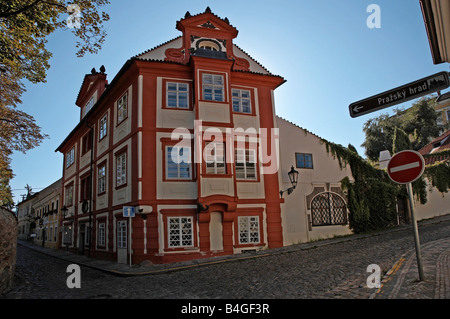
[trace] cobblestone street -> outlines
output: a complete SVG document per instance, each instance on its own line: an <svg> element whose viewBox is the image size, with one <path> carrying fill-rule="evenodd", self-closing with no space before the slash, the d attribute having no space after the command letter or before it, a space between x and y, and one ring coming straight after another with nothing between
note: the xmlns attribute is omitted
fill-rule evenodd
<svg viewBox="0 0 450 319"><path fill-rule="evenodd" d="M372 264L379 265L383 274L389 271L402 255L414 248L412 229L406 225L394 230L366 236L352 236L338 240L317 242L305 249L293 249L275 252L267 251L268 255L236 261L232 261L165 273L151 275L130 277L120 277L85 267L81 267L81 288L68 289L66 282L69 275L66 271L69 262L52 257L22 246L18 245L16 272L16 279L12 290L1 298L13 299L58 298L118 298L122 299L137 298L159 298L190 299L202 298L239 299L302 299L318 298L334 299L339 298L368 299L377 289L367 287L366 282L368 276L367 267ZM438 222L419 223L419 231L422 244L450 236L450 220L446 218Z"/></svg>

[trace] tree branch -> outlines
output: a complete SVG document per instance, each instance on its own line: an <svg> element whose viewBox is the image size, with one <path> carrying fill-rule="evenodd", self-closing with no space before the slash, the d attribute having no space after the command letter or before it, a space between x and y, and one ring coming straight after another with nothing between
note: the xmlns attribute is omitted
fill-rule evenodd
<svg viewBox="0 0 450 319"><path fill-rule="evenodd" d="M11 16L19 14L29 9L37 4L43 0L35 0L35 1L15 11L8 12L4 12L0 13L0 17L2 18L6 18Z"/></svg>

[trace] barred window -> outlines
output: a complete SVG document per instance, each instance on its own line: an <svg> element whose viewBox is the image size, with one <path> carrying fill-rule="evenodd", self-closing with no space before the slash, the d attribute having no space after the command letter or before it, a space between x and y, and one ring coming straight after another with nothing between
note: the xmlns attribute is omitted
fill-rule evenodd
<svg viewBox="0 0 450 319"><path fill-rule="evenodd" d="M329 192L325 192L319 194L314 197L311 203L312 222L312 226L337 225L343 225L347 224L347 211L345 202L343 198L335 193Z"/></svg>
<svg viewBox="0 0 450 319"><path fill-rule="evenodd" d="M63 226L63 243L66 245L68 245L72 244L72 227L70 226Z"/></svg>
<svg viewBox="0 0 450 319"><path fill-rule="evenodd" d="M168 245L170 248L183 247L194 247L193 229L193 217L168 217Z"/></svg>
<svg viewBox="0 0 450 319"><path fill-rule="evenodd" d="M238 216L239 236L239 244L247 244L258 243L260 242L259 221L259 216Z"/></svg>

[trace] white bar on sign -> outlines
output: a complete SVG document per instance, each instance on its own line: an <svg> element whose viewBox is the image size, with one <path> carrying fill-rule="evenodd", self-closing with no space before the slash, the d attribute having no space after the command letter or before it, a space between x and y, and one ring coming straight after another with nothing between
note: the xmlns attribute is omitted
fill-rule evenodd
<svg viewBox="0 0 450 319"><path fill-rule="evenodd" d="M396 172L405 170L418 167L420 166L420 162L415 162L411 163L399 166L393 167L390 170L391 173L395 173Z"/></svg>

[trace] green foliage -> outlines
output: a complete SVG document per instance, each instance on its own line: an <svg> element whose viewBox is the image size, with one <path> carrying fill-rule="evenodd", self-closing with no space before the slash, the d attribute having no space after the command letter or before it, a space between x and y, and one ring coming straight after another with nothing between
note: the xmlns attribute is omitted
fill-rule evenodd
<svg viewBox="0 0 450 319"><path fill-rule="evenodd" d="M431 182L434 187L438 189L442 193L447 193L450 188L450 161L445 161L447 162L439 163L434 165L430 165L426 167L424 174Z"/></svg>
<svg viewBox="0 0 450 319"><path fill-rule="evenodd" d="M99 11L99 7L109 3L108 0L76 0L72 1L62 0L8 0L0 2L0 205L10 204L12 200L9 182L13 175L10 166L10 156L13 150L25 152L39 145L46 135L41 133L41 128L37 126L33 117L16 109L21 102L21 96L25 91L25 87L22 81L27 80L33 83L45 82L46 72L50 66L49 61L52 55L46 48L47 38L50 34L58 29L68 30L67 23L69 5L77 5L80 11L76 16L80 19L77 27L70 30L77 39L77 56L82 57L86 52L97 53L106 37L106 33L103 29L103 22L108 21L109 17L107 13ZM69 16L73 16L76 12L71 12Z"/></svg>
<svg viewBox="0 0 450 319"><path fill-rule="evenodd" d="M392 153L394 154L404 150L411 150L412 148L411 141L410 141L408 136L405 131L400 128L395 127L393 140L393 144Z"/></svg>
<svg viewBox="0 0 450 319"><path fill-rule="evenodd" d="M393 150L394 144L394 138L396 130L401 129L400 134L404 133L410 142L412 150L418 150L427 144L430 139L438 136L440 127L436 123L437 115L434 109L435 101L435 97L425 97L415 102L408 110L398 109L395 110L396 114L392 117L387 114L383 114L376 118L370 119L364 124L363 129L366 138L362 145L365 149L366 156L373 161L377 161L381 151L386 150ZM400 136L401 142L397 141L398 146L404 147L407 143L405 136Z"/></svg>
<svg viewBox="0 0 450 319"><path fill-rule="evenodd" d="M351 144L348 148L323 140L322 141L325 145L327 152L332 154L338 161L342 169L345 165L349 165L351 170L354 181L350 181L348 177L344 178L341 182L343 190L347 191L348 197L349 220L350 228L356 233L361 233L380 229L384 229L395 224L397 219L396 204L397 196L400 194L401 188L390 180L385 171L375 168L357 154Z"/></svg>

